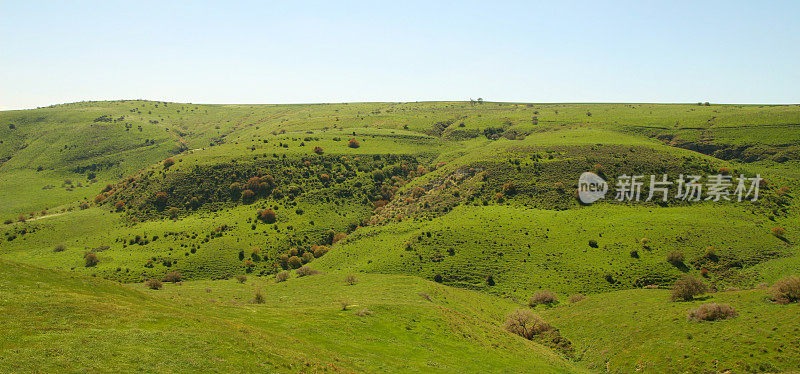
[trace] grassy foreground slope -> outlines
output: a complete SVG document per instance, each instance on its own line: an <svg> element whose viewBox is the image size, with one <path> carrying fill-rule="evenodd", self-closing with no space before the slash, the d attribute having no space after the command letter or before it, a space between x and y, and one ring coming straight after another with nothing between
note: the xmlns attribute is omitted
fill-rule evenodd
<svg viewBox="0 0 800 374"><path fill-rule="evenodd" d="M560 326L562 334L573 342L577 351L582 352L584 362L592 371L617 373L646 372L662 373L671 372L720 373L781 372L797 372L800 368L800 304L782 305L768 301L766 290L750 290L718 292L691 302L669 302L668 290L644 290L620 291L591 296L579 302L541 311L541 315L553 324ZM729 304L740 314L732 319L710 322L698 322L687 320L688 312L702 304L711 302Z"/></svg>
<svg viewBox="0 0 800 374"><path fill-rule="evenodd" d="M166 285L161 291L125 287L108 281L68 274L0 260L0 321L4 329L0 341L0 372L79 371L113 372L128 371L170 372L179 371L220 372L265 371L294 372L330 372L377 371L504 372L562 373L583 371L542 346L507 333L500 326L502 317L514 304L482 294L447 287L409 277L370 275L360 276L356 285L345 285L342 274L330 274L294 279L278 284L271 280L257 279L241 284L234 280L193 282ZM266 300L262 305L250 302L259 289ZM340 300L348 300L349 308L342 311ZM355 311L369 309L369 314L358 316Z"/></svg>

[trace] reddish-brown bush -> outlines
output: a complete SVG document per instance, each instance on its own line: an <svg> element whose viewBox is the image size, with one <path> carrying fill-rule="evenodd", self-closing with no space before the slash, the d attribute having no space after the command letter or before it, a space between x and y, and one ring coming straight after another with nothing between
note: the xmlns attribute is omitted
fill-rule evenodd
<svg viewBox="0 0 800 374"><path fill-rule="evenodd" d="M172 158L168 158L163 161L164 168L168 168L175 164L175 160Z"/></svg>
<svg viewBox="0 0 800 374"><path fill-rule="evenodd" d="M318 146L316 146L315 148L314 146L313 152L319 155L322 155L324 152L323 148Z"/></svg>
<svg viewBox="0 0 800 374"><path fill-rule="evenodd" d="M257 213L257 218L262 221L266 223L271 224L276 222L277 215L276 212L271 209L266 209L264 210L259 210Z"/></svg>
<svg viewBox="0 0 800 374"><path fill-rule="evenodd" d="M785 235L785 229L781 227L775 227L771 229L771 233L775 236L779 238L783 238Z"/></svg>
<svg viewBox="0 0 800 374"><path fill-rule="evenodd" d="M125 203L122 201L117 201L114 206L116 211L119 211L117 212L124 210L125 206Z"/></svg>
<svg viewBox="0 0 800 374"><path fill-rule="evenodd" d="M103 195L97 195L93 200L95 204L99 204L103 202L105 200L105 196Z"/></svg>
<svg viewBox="0 0 800 374"><path fill-rule="evenodd" d="M348 147L353 148L359 148L360 146L360 142L355 139L350 139L348 143Z"/></svg>

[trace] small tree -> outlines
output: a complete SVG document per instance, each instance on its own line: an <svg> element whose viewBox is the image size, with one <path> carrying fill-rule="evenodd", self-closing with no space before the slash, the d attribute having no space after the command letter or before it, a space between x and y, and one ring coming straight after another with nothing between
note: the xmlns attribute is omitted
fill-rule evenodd
<svg viewBox="0 0 800 374"><path fill-rule="evenodd" d="M694 276L686 275L679 279L673 284L671 297L672 301L691 301L694 297L707 292L707 286L702 280Z"/></svg>
<svg viewBox="0 0 800 374"><path fill-rule="evenodd" d="M357 280L354 274L348 274L345 278L344 280L347 285L355 285L357 282Z"/></svg>
<svg viewBox="0 0 800 374"><path fill-rule="evenodd" d="M97 256L94 252L87 252L84 257L85 259L85 267L92 267L96 266L99 262L99 260Z"/></svg>
<svg viewBox="0 0 800 374"><path fill-rule="evenodd" d="M504 327L508 331L530 340L536 335L551 329L551 327L538 316L529 310L518 309L507 316Z"/></svg>

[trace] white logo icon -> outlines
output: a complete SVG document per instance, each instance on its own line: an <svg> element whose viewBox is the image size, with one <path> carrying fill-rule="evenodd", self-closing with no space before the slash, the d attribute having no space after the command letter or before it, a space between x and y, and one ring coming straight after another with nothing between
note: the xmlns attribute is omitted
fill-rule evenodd
<svg viewBox="0 0 800 374"><path fill-rule="evenodd" d="M608 190L608 184L603 178L591 172L583 172L579 178L578 191L579 200L585 204L590 204L605 197L605 195Z"/></svg>

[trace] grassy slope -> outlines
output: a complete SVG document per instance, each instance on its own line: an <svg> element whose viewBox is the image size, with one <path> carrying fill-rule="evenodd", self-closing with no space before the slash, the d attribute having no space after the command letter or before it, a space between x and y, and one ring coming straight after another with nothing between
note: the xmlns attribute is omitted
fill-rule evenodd
<svg viewBox="0 0 800 374"><path fill-rule="evenodd" d="M584 361L591 370L619 373L642 372L772 372L797 371L800 367L800 304L780 305L768 301L765 290L732 291L715 293L691 302L668 302L669 292L664 290L627 290L592 296L575 304L567 304L539 312L542 316L561 328L562 334L573 342L577 351L582 351ZM734 307L740 315L736 318L711 322L694 322L687 319L688 311L708 302L726 303Z"/></svg>
<svg viewBox="0 0 800 374"><path fill-rule="evenodd" d="M360 276L357 285L345 286L341 274L319 275L278 284L262 278L242 285L233 280L168 284L163 291L146 290L142 287L127 288L110 282L0 261L0 305L3 334L0 338L0 371L146 371L165 372L190 370L203 372L276 370L283 372L397 371L486 372L577 372L581 371L543 347L507 333L498 326L500 318L513 304L477 293L449 288L407 277L370 275ZM256 290L261 290L266 298L265 304L249 304ZM351 300L352 308L344 312L339 305L341 299ZM358 317L353 310L369 308L371 315ZM432 302L417 295L428 292Z"/></svg>
<svg viewBox="0 0 800 374"><path fill-rule="evenodd" d="M566 305L542 313L584 352L582 361L594 371L606 370L628 372L638 363L654 372L680 372L693 365L707 369L714 358L737 370L785 370L797 365L785 347L796 344L778 324L789 319L767 304L757 290L713 295L739 308L740 319L705 325L685 322L686 303L667 303L663 291L609 291L636 287L640 279L666 285L683 271L663 261L668 251L683 250L688 262L699 259L706 246L714 246L724 261L742 261L743 269L713 274L710 280L722 289L731 284L747 286L799 272L797 201L790 196L789 214L767 214L748 204L671 206L598 204L585 208L551 190L554 182L562 181L571 189L578 174L599 162L612 175L631 170L648 172L692 165L711 170L727 165L737 172L760 173L778 187L798 188L798 161L725 161L667 145L700 144L721 147L763 145L782 149L798 145L799 106L722 106L622 104L408 103L367 103L307 105L203 105L128 101L67 104L28 111L0 112L0 218L10 218L47 208L72 206L97 194L102 186L146 168L163 177L160 161L172 154L179 161L168 173L190 172L194 166L253 161L273 157L310 157L314 146L324 147L326 156L367 157L390 153L415 156L434 170L400 188L400 193L435 184L458 170L478 164L494 172L479 199L429 220L406 220L359 229L311 266L332 273L276 285L253 275L247 285L202 279L245 272L237 253L259 247L272 259L290 245L289 239L333 228L337 231L372 214L362 205L325 203L309 195L294 202L267 199L214 212L201 210L172 221L125 222L104 207L76 210L34 221L1 226L0 256L19 262L134 282L176 269L197 280L159 292L125 289L108 282L79 278L3 262L3 311L13 334L1 343L16 355L0 355L0 366L43 370L120 367L132 370L203 369L221 371L245 371L256 365L315 372L330 364L347 371L405 370L426 372L433 366L452 372L462 364L475 371L572 367L544 349L497 330L503 315L516 305L495 297L452 289L414 278L359 273L360 285L343 287L341 271L415 275L431 279L439 273L449 285L524 298L539 287L553 289L562 297L577 292L600 293L577 305ZM731 333L734 339L710 334L711 326L733 326L725 331L745 330L757 316L781 334ZM505 203L481 202L507 180L515 180L525 191ZM337 300L346 297L377 312L366 319L336 310ZM278 206L278 224L250 226L255 208ZM524 140L490 140L482 134L491 128L528 133ZM83 252L107 244L95 268L83 268ZM258 287L268 296L265 306L246 303ZM652 344L633 347L614 339L625 334ZM122 245L136 235L161 238L144 245ZM787 227L787 241L780 241L768 234L772 226ZM76 168L96 167L98 179L91 183ZM224 224L231 228L221 237L204 240L214 228ZM669 359L670 348L691 348L686 357ZM635 319L645 310L656 310L646 321ZM650 251L635 241L643 237L651 239ZM419 297L419 291L434 295L433 305ZM361 148L347 148L348 138L359 139ZM102 354L94 355L82 348L89 342ZM678 333L656 322L680 324ZM544 166L549 175L536 176L536 165ZM160 264L165 257L178 262L170 268ZM52 252L55 244L66 244L66 252ZM60 334L39 330L55 324ZM493 275L497 285L487 286L486 275ZM532 160L535 155L554 156L541 162ZM523 161L518 169L507 166L515 159ZM482 184L458 185L465 192ZM118 120L94 122L104 114ZM157 259L154 268L143 267L152 257ZM588 239L598 240L599 248L588 247ZM270 271L271 259L257 266ZM6 281L18 275L26 280L16 283ZM760 343L766 351L749 353ZM443 132L437 122L450 123Z"/></svg>

